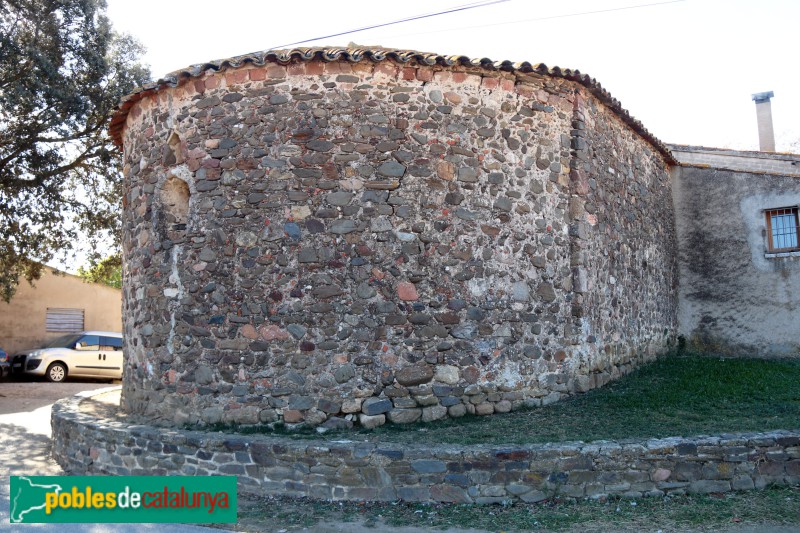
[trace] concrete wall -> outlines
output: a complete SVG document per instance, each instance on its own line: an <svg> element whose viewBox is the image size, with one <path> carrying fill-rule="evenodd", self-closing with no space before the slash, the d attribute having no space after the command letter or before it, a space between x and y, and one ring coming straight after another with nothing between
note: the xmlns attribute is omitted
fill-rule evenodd
<svg viewBox="0 0 800 533"><path fill-rule="evenodd" d="M679 319L681 332L695 349L716 353L759 356L800 355L800 262L800 253L767 255L765 209L800 205L800 177L780 174L725 170L716 167L735 167L744 159L733 153L730 160L718 160L715 153L714 166L676 167L673 172L677 227L680 255ZM686 148L674 147L676 159L703 164L702 153L682 153ZM791 162L800 162L799 156L783 157L791 169ZM759 153L742 153L748 159L759 159ZM764 154L765 165L774 159L770 154ZM761 166L748 164L748 169Z"/></svg>
<svg viewBox="0 0 800 533"><path fill-rule="evenodd" d="M122 331L121 305L121 291L104 285L84 282L81 278L68 274L54 274L51 269L46 268L41 278L32 285L22 279L16 293L10 303L0 302L0 346L10 353L39 346L45 341L66 334L62 332L46 332L46 308L67 308L84 309L84 327L88 330Z"/></svg>

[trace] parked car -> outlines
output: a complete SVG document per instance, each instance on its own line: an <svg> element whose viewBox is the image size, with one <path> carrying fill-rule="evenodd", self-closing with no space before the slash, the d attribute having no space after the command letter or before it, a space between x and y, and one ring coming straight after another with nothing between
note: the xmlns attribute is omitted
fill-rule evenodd
<svg viewBox="0 0 800 533"><path fill-rule="evenodd" d="M43 376L50 382L61 382L68 376L97 378L120 379L122 375L123 360L122 347L122 335L116 332L94 331L86 331L78 333L65 335L49 342L41 348L22 352L13 357L12 369L14 373Z"/></svg>
<svg viewBox="0 0 800 533"><path fill-rule="evenodd" d="M7 352L0 348L0 379L9 376L11 372L11 366L10 359Z"/></svg>

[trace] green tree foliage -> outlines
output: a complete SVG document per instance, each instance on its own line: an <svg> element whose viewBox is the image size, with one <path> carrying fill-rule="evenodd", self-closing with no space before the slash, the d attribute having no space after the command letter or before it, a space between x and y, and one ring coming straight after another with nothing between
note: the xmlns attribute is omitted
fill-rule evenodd
<svg viewBox="0 0 800 533"><path fill-rule="evenodd" d="M101 283L116 288L121 288L122 284L122 263L120 254L116 254L92 263L87 268L79 267L77 273L84 281L94 283Z"/></svg>
<svg viewBox="0 0 800 533"><path fill-rule="evenodd" d="M107 132L107 125L121 98L149 78L149 71L137 62L144 49L132 37L115 34L105 14L105 0L0 0L0 296L7 301L13 296L20 277L31 281L38 279L46 262L75 250L80 239L93 248L99 241L118 240L120 219L120 153L113 145Z"/></svg>

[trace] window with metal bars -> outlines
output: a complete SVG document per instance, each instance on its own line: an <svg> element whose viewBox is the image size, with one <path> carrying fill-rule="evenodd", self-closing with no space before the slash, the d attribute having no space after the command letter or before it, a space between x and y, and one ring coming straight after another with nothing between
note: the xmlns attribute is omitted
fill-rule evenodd
<svg viewBox="0 0 800 533"><path fill-rule="evenodd" d="M798 218L798 207L789 207L765 210L767 229L767 237L769 252L780 252L791 251L800 249L798 242L798 235L800 228L800 222Z"/></svg>

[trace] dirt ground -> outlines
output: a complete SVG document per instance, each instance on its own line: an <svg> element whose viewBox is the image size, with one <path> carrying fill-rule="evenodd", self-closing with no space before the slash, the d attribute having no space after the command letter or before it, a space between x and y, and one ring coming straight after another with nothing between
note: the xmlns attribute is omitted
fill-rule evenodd
<svg viewBox="0 0 800 533"><path fill-rule="evenodd" d="M83 391L100 389L112 386L108 382L92 381L67 381L59 383L52 383L41 380L20 381L7 379L0 381L0 415L15 413L29 412L53 403L59 399L74 395Z"/></svg>

